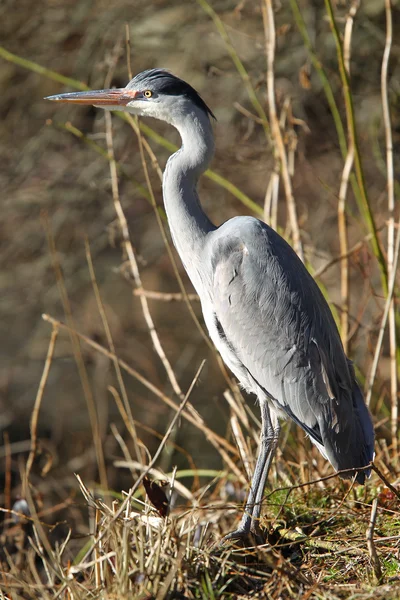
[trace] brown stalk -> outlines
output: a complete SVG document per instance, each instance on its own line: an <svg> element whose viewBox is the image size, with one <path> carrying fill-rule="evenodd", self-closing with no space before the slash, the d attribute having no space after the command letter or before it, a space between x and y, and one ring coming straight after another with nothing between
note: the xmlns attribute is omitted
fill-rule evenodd
<svg viewBox="0 0 400 600"><path fill-rule="evenodd" d="M245 406L241 403L237 401L237 397L232 394L230 390L226 390L224 393L224 397L233 412L240 420L247 430L250 430L250 426L247 413L246 414ZM258 441L257 437L255 434L254 430L251 431L254 435L255 441Z"/></svg>
<svg viewBox="0 0 400 600"><path fill-rule="evenodd" d="M349 276L348 243L348 238L346 216L346 202L350 175L354 164L354 153L355 149L353 136L348 131L348 143L347 152L340 185L338 203L338 230L339 236L340 252L344 259L340 262L341 278L341 313L340 317L341 325L340 329L343 346L346 353L348 353L349 335L349 321L350 299ZM343 45L344 64L347 74L348 79L350 82L350 72L351 40L354 20L359 4L359 0L354 0L352 4L346 20Z"/></svg>
<svg viewBox="0 0 400 600"><path fill-rule="evenodd" d="M256 115L246 108L239 103L234 101L233 106L233 107L250 120L258 124L262 125L263 123L262 119L261 119Z"/></svg>
<svg viewBox="0 0 400 600"><path fill-rule="evenodd" d="M183 544L179 549L178 553L174 560L174 562L170 570L165 579L161 588L157 593L156 600L164 600L167 595L168 594L173 581L176 576L177 571L181 568L181 564L185 554L185 547Z"/></svg>
<svg viewBox="0 0 400 600"><path fill-rule="evenodd" d="M127 446L124 439L123 439L114 423L111 423L110 426L111 431L120 447L124 456L126 462L132 462L132 458L130 454ZM116 401L117 406L123 416L124 414L124 408L122 402L116 389L111 387L109 389L113 395ZM135 473L134 469L131 469L132 478Z"/></svg>
<svg viewBox="0 0 400 600"><path fill-rule="evenodd" d="M249 481L251 481L254 466L253 455L246 441L239 423L239 421L236 415L232 414L230 418L230 423L233 434L238 448L239 454L241 458L243 464Z"/></svg>
<svg viewBox="0 0 400 600"><path fill-rule="evenodd" d="M166 293L148 290L142 289L136 289L132 292L136 296L143 295L150 299L155 300L166 302L185 301L185 299L182 293ZM200 300L199 296L195 293L187 294L187 296L190 301L195 301L199 302Z"/></svg>
<svg viewBox="0 0 400 600"><path fill-rule="evenodd" d="M158 162L157 158L152 149L147 139L142 136L139 125L138 119L127 113L125 118L137 136L141 138L143 146L150 159L153 168L157 174L161 182L162 180L163 174ZM149 198L154 209L154 204L150 189L149 190Z"/></svg>
<svg viewBox="0 0 400 600"><path fill-rule="evenodd" d="M271 174L268 184L264 200L264 219L266 223L270 225L273 229L277 229L278 202L279 190L280 179L279 172L279 163L276 163L273 171Z"/></svg>
<svg viewBox="0 0 400 600"><path fill-rule="evenodd" d="M283 131L288 124L289 128L286 132L287 157L288 167L288 172L291 179L294 176L295 168L295 158L297 146L297 136L294 131L293 126L294 119L293 121L291 102L291 98L288 94L284 99L279 119L279 126Z"/></svg>
<svg viewBox="0 0 400 600"><path fill-rule="evenodd" d="M363 239L358 242L343 255L341 254L335 257L328 262L313 273L313 277L316 278L320 277L320 276L337 263L349 257L353 254L359 251L372 236L372 234L367 234Z"/></svg>
<svg viewBox="0 0 400 600"><path fill-rule="evenodd" d="M53 325L44 367L33 409L30 423L31 447L26 466L26 479L28 482L30 473L37 450L37 426L40 408L51 365L54 354L55 346L58 333L58 325Z"/></svg>
<svg viewBox="0 0 400 600"><path fill-rule="evenodd" d="M391 5L391 0L385 0L386 28L385 48L382 61L381 76L381 88L383 119L385 132L386 148L387 187L388 203L388 236L387 263L388 277L390 280L394 267L395 237L395 215L393 149L391 118L390 111L388 91L388 69L392 44L393 31ZM399 415L398 406L398 378L396 358L397 349L396 342L396 327L395 298L393 294L389 308L389 325L390 363L391 420L391 429L393 449L396 454L398 447L398 419Z"/></svg>
<svg viewBox="0 0 400 600"><path fill-rule="evenodd" d="M366 540L374 575L378 584L381 584L383 580L383 576L380 563L379 557L377 553L373 538L375 525L376 521L378 504L378 498L375 498L372 504L370 521L369 526L366 532Z"/></svg>
<svg viewBox="0 0 400 600"><path fill-rule="evenodd" d="M99 588L102 582L101 569L101 557L100 552L101 548L100 543L94 547L94 560L93 560L95 575L95 582L96 588ZM101 520L101 513L99 509L95 507L94 524L94 531L93 535L95 539L99 531L99 527Z"/></svg>
<svg viewBox="0 0 400 600"><path fill-rule="evenodd" d="M276 36L272 0L263 0L266 2L262 4L262 9L266 42L267 68L267 83L270 125L272 138L277 149L277 153L279 157L281 173L285 191L293 244L295 250L304 263L304 258L299 226L298 222L296 205L293 193L291 180L288 168L288 161L277 114L275 98L275 81L274 74L275 44Z"/></svg>
<svg viewBox="0 0 400 600"><path fill-rule="evenodd" d="M131 61L131 47L130 36L129 25L127 22L125 25L125 37L126 51L127 67L129 79L131 80L133 76L132 74Z"/></svg>
<svg viewBox="0 0 400 600"><path fill-rule="evenodd" d="M366 396L366 404L369 406L371 400L373 387L376 375L383 342L386 325L393 297L396 281L396 274L399 256L400 246L400 219L399 217L397 234L395 242L393 263L393 267L389 283L388 291L383 314L376 344L373 362L368 380L368 384ZM397 420L396 422L396 428L397 426Z"/></svg>
<svg viewBox="0 0 400 600"><path fill-rule="evenodd" d="M112 395L125 425L128 418L118 391L112 386L108 386L108 390ZM131 461L132 459L125 443L114 424L111 424L111 430L121 449L126 459L127 460ZM196 467L191 455L183 448L170 440L170 446L172 447L186 458L192 470L196 472ZM163 436L152 428L147 426L142 423L135 421L135 425L155 438L162 439ZM199 487L198 477L196 476L193 484L193 488ZM145 453L148 449L141 443L139 437L139 443Z"/></svg>
<svg viewBox="0 0 400 600"><path fill-rule="evenodd" d="M57 563L53 549L47 536L44 528L38 516L36 509L26 477L24 473L21 479L26 481L25 492L26 500L28 504L32 520L33 530L40 548L38 552L39 555L42 559L44 568L45 568L49 581L53 580L48 570L52 570L53 574L62 580L64 579L61 565ZM44 549L51 560L51 561L46 560L44 556ZM30 541L32 545L32 539Z"/></svg>

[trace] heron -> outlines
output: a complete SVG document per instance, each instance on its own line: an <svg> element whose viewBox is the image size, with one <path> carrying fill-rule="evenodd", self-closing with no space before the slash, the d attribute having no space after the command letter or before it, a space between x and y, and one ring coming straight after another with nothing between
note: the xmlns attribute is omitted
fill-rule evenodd
<svg viewBox="0 0 400 600"><path fill-rule="evenodd" d="M200 299L205 323L211 338L224 361L246 391L257 397L261 413L261 432L256 464L242 518L237 528L227 538L264 540L260 523L262 501L270 467L278 443L281 419L289 418L302 428L321 453L342 477L353 478L362 485L370 474L368 467L374 452L374 431L371 418L355 376L353 364L346 356L333 315L317 284L291 246L273 228L253 216L235 216L217 227L202 209L197 190L198 179L207 168L214 154L213 113L202 98L191 85L164 69L150 69L136 75L125 88L66 93L47 97L51 101L99 107L108 110L125 111L143 117L152 117L169 123L179 131L182 145L168 160L163 175L163 200L173 242L190 279Z"/></svg>

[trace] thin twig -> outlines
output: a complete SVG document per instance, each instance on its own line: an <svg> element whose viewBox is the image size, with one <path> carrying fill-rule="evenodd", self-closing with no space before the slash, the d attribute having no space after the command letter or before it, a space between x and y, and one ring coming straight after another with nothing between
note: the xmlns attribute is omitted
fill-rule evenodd
<svg viewBox="0 0 400 600"><path fill-rule="evenodd" d="M198 380L202 370L205 364L205 360L203 360L200 365L196 373L188 390L178 408L172 420L152 459L148 465L146 470L141 475L142 479L155 464L163 449L171 433L183 411L188 401L194 387Z"/></svg>
<svg viewBox="0 0 400 600"><path fill-rule="evenodd" d="M230 423L233 434L238 448L239 454L243 463L249 482L252 478L254 463L253 465L252 454L247 443L245 439L237 417L235 414L232 414L230 418Z"/></svg>
<svg viewBox="0 0 400 600"><path fill-rule="evenodd" d="M350 69L351 47L351 41L354 23L354 19L358 10L360 4L360 0L353 0L349 11L347 15L345 26L344 34L343 47L343 58L345 67L349 77L350 77Z"/></svg>
<svg viewBox="0 0 400 600"><path fill-rule="evenodd" d="M343 469L317 479L293 485L287 486L278 487L273 490L267 494L264 498L265 500L274 494L281 491L291 491L298 489L305 488L309 486L312 486L318 483L328 481L335 478L340 477L347 476L354 473L354 469ZM363 467L357 468L357 472L366 471L372 469L378 472L377 468L375 466L373 462ZM398 492L395 493L398 495Z"/></svg>
<svg viewBox="0 0 400 600"><path fill-rule="evenodd" d="M344 255L339 255L333 258L313 273L313 277L316 278L320 277L323 274L329 269L337 263L357 252L362 248L369 239L371 239L371 234L367 234L363 239L358 242Z"/></svg>
<svg viewBox="0 0 400 600"><path fill-rule="evenodd" d="M343 258L340 262L341 282L341 314L340 318L341 322L340 332L344 350L347 355L348 351L349 315L350 305L349 274L349 264L348 241L346 215L346 200L350 173L352 169L354 160L354 145L350 138L348 146L348 151L342 175L339 192L338 205L338 228L340 251Z"/></svg>
<svg viewBox="0 0 400 600"><path fill-rule="evenodd" d="M181 293L167 293L148 290L142 289L136 289L132 292L135 296L139 296L143 295L150 299L155 300L166 302L185 301L184 295ZM200 300L199 296L195 293L188 293L187 296L190 301L194 301L199 302Z"/></svg>
<svg viewBox="0 0 400 600"><path fill-rule="evenodd" d="M391 491L397 498L400 502L400 492L392 485L375 464L376 463L371 463L371 469L375 472L376 472L380 479L381 479L388 489L392 490Z"/></svg>
<svg viewBox="0 0 400 600"><path fill-rule="evenodd" d="M346 202L349 179L354 161L354 141L353 137L349 132L348 141L347 154L341 180L339 193L338 206L338 228L340 248L341 255L345 258L340 262L341 274L341 326L340 330L344 351L348 354L349 330L350 291L349 286L349 261L347 256L348 248L348 241L346 217ZM348 77L350 79L351 40L353 28L354 18L358 8L359 0L354 0L346 20L343 46L344 62Z"/></svg>
<svg viewBox="0 0 400 600"><path fill-rule="evenodd" d="M262 125L262 119L247 109L239 103L234 101L233 106L233 107L250 120Z"/></svg>
<svg viewBox="0 0 400 600"><path fill-rule="evenodd" d="M130 34L129 25L127 22L125 25L125 35L126 51L127 67L129 79L131 80L133 76L132 72L131 63L131 49Z"/></svg>
<svg viewBox="0 0 400 600"><path fill-rule="evenodd" d="M288 161L277 114L275 98L274 68L275 52L275 27L272 0L265 0L265 7L262 3L266 43L267 67L267 84L270 124L272 136L279 156L282 178L284 186L288 210L289 219L293 241L293 245L295 250L304 263L304 258L296 207L291 181L288 168Z"/></svg>
<svg viewBox="0 0 400 600"><path fill-rule="evenodd" d="M273 229L277 229L278 202L279 190L280 179L279 174L279 163L277 163L270 177L267 188L264 200L264 219L266 223L270 225Z"/></svg>
<svg viewBox="0 0 400 600"><path fill-rule="evenodd" d="M45 123L49 125L53 125L56 129L70 133L80 140L108 162L109 160L109 156L107 150L98 144L92 139L84 134L81 130L73 125L69 122L63 123L57 122L53 120L49 120ZM149 202L150 198L146 188L132 177L130 171L126 166L120 162L116 162L117 170L119 174L122 173L124 177L128 179L133 185L136 193L138 193Z"/></svg>
<svg viewBox="0 0 400 600"><path fill-rule="evenodd" d="M390 280L389 281L389 287L385 304L384 312L382 318L377 341L375 351L373 362L371 368L370 375L368 379L368 384L366 398L367 405L369 406L371 400L373 387L377 371L379 359L382 347L385 329L395 288L397 267L398 263L400 246L400 219L399 217L395 248L393 262L393 267Z"/></svg>
<svg viewBox="0 0 400 600"><path fill-rule="evenodd" d="M241 422L252 435L253 435L254 441L258 443L258 437L253 427L250 427L250 425L243 401L241 403L238 399L229 389L224 392L224 397L234 414L239 418Z"/></svg>
<svg viewBox="0 0 400 600"><path fill-rule="evenodd" d="M28 504L34 531L37 535L37 541L40 537L41 545L46 551L48 556L51 560L45 562L42 555L43 564L46 568L46 563L52 572L63 582L65 578L63 571L63 568L60 563L56 561L54 552L51 544L47 536L44 528L39 518L32 496L30 488L26 479L26 474L23 474L22 479L26 481L25 489L25 493L27 504Z"/></svg>
<svg viewBox="0 0 400 600"><path fill-rule="evenodd" d="M390 110L388 92L388 69L392 43L393 30L392 23L391 0L385 0L386 28L386 33L385 46L382 63L381 74L381 88L383 119L385 131L386 149L387 192L388 198L388 233L387 266L389 280L391 277L394 265L395 215L393 152L392 131ZM389 308L389 333L390 355L391 428L393 451L397 454L398 444L398 380L396 358L397 349L396 342L396 326L395 299L393 295Z"/></svg>
<svg viewBox="0 0 400 600"><path fill-rule="evenodd" d="M366 537L367 545L374 574L378 584L382 584L383 577L379 557L377 553L373 538L377 514L378 498L375 498L372 504L370 521L369 526L366 532Z"/></svg>
<svg viewBox="0 0 400 600"><path fill-rule="evenodd" d="M153 151L147 139L143 137L140 126L141 124L137 118L133 118L131 114L127 114L126 119L129 124L134 131L136 135L141 137L142 143L150 159L153 168L157 174L160 181L162 182L163 175L156 156ZM147 192L147 196L153 206L153 199L151 195L151 192L148 187Z"/></svg>
<svg viewBox="0 0 400 600"><path fill-rule="evenodd" d="M30 473L37 449L37 426L40 408L52 361L54 354L55 346L58 333L58 325L54 323L52 330L48 348L47 354L43 371L35 401L32 413L30 425L31 447L26 466L26 479L28 482Z"/></svg>

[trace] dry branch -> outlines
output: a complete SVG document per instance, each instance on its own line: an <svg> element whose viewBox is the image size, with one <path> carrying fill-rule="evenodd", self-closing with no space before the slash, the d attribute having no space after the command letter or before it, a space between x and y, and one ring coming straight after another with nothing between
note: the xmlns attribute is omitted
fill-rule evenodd
<svg viewBox="0 0 400 600"><path fill-rule="evenodd" d="M185 301L185 296L181 293L170 293L160 292L142 289L136 289L132 292L136 296L143 295L150 299L155 300L166 302ZM200 300L199 296L194 293L190 294L186 294L189 300L199 302Z"/></svg>
<svg viewBox="0 0 400 600"><path fill-rule="evenodd" d="M341 309L341 336L345 353L348 353L349 331L349 320L350 300L349 277L348 242L346 215L346 201L350 174L352 170L354 161L354 153L355 149L353 136L349 133L348 140L347 154L341 180L339 193L338 206L338 229L341 255L344 257L340 264L341 270L341 298L342 304ZM345 68L350 81L350 75L351 39L352 35L354 19L358 6L359 2L356 0L352 5L346 20L343 48Z"/></svg>
<svg viewBox="0 0 400 600"><path fill-rule="evenodd" d="M372 504L370 521L369 526L366 533L366 537L368 549L373 570L376 580L378 584L382 583L383 577L379 557L376 550L373 537L377 514L378 500L379 499L375 498Z"/></svg>
<svg viewBox="0 0 400 600"><path fill-rule="evenodd" d="M275 78L274 71L275 49L275 38L276 36L272 0L265 0L265 7L262 3L265 32L266 36L267 74L267 83L270 123L272 137L278 153L288 209L289 219L293 241L293 245L295 250L304 263L304 258L299 226L298 222L296 205L293 193L291 180L289 172L287 155L277 114L275 96Z"/></svg>
<svg viewBox="0 0 400 600"><path fill-rule="evenodd" d="M390 112L388 90L388 69L391 50L393 33L391 4L391 0L385 0L386 28L385 48L382 62L381 77L381 88L383 119L385 132L388 206L388 238L387 261L388 277L390 281L394 269L395 239L395 210L394 187L393 148L391 117ZM391 410L391 429L393 449L396 453L398 446L398 370L396 358L397 350L397 341L395 303L394 291L390 304L389 312L390 372Z"/></svg>
<svg viewBox="0 0 400 600"><path fill-rule="evenodd" d="M30 426L31 440L31 447L26 466L26 479L29 480L30 473L37 450L37 427L40 408L52 361L54 354L55 347L58 334L58 325L53 325L44 367L32 413Z"/></svg>

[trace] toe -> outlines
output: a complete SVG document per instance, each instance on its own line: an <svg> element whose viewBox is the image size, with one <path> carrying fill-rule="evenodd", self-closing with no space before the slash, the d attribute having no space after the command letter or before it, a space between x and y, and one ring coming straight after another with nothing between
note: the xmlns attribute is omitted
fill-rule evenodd
<svg viewBox="0 0 400 600"><path fill-rule="evenodd" d="M256 546L261 545L265 543L265 539L260 529L254 530L246 530L240 528L224 536L220 542L219 541L219 546L225 547L232 546L232 547L247 548Z"/></svg>

